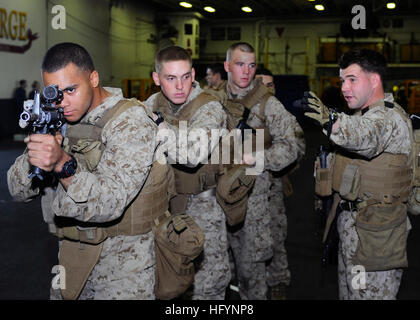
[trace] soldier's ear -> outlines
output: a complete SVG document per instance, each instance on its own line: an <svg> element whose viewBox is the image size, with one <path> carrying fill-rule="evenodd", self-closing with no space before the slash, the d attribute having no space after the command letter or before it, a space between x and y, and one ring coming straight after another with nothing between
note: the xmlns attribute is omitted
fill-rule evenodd
<svg viewBox="0 0 420 320"><path fill-rule="evenodd" d="M381 79L379 75L380 74L374 73L373 73L370 78L372 85L375 89L380 87L382 84Z"/></svg>
<svg viewBox="0 0 420 320"><path fill-rule="evenodd" d="M153 72L152 75L152 77L156 86L160 86L160 82L159 77L157 72Z"/></svg>
<svg viewBox="0 0 420 320"><path fill-rule="evenodd" d="M230 72L229 69L229 61L224 61L224 68L226 72Z"/></svg>
<svg viewBox="0 0 420 320"><path fill-rule="evenodd" d="M95 70L93 70L90 74L89 79L91 86L94 88L98 87L99 83L99 75L97 71Z"/></svg>

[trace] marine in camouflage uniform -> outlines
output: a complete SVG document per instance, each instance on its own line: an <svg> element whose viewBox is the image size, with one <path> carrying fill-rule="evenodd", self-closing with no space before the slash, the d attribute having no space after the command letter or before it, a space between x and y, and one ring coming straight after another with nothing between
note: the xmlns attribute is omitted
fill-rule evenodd
<svg viewBox="0 0 420 320"><path fill-rule="evenodd" d="M270 171L270 176L271 184L268 197L268 208L271 218L271 224L273 240L273 255L266 265L267 275L267 283L270 288L269 293L270 299L276 300L285 299L285 287L290 285L291 275L288 265L287 252L285 246L285 242L287 235L287 218L284 197L290 196L292 192L292 187L288 175L289 170L286 172L276 172ZM275 95L275 88L274 77L270 70L262 68L256 70L255 78L261 78L264 84L273 95ZM305 142L302 136L299 140L301 152L302 157L305 149Z"/></svg>
<svg viewBox="0 0 420 320"><path fill-rule="evenodd" d="M279 171L294 162L303 151L297 139L303 138L303 132L296 120L273 95L266 100L263 116L261 112L261 103L256 103L251 109L247 124L253 128L267 128L272 140L272 145L264 151L264 169L261 174L257 175L253 188L248 199L248 205L244 224L240 229L228 233L229 243L233 252L237 273L240 298L246 300L267 299L267 291L266 262L273 256L273 248L272 220L268 206L268 196L271 183L268 170ZM241 99L258 84L257 80L252 80L255 70L255 54L251 46L242 44L232 50L230 56L225 63L225 68L228 72L228 83L226 87L225 96L228 100ZM235 70L226 68L230 61L234 64L240 62L243 69L244 77L248 77L248 84L241 87L233 93L232 89ZM251 51L242 51L242 48ZM229 109L228 104L224 106Z"/></svg>
<svg viewBox="0 0 420 320"><path fill-rule="evenodd" d="M382 152L410 155L411 147L409 129L406 123L407 119L403 119L399 113L384 106L384 100L380 100L369 106L369 110L363 113L359 112L354 117L339 113L340 131L331 134L331 140L338 145L346 147L370 159ZM357 211L343 210L337 218L337 228L340 238L338 258L339 298L344 299L370 300L374 299L387 300L396 299L403 271L402 269L396 269L384 271L366 272L366 289L353 288L352 281L354 277L352 258L356 251L359 239L355 226ZM345 132L355 127L359 128L347 136ZM407 217L407 232L412 228ZM401 107L395 104L393 108L398 108L404 113ZM359 125L363 121L363 128Z"/></svg>
<svg viewBox="0 0 420 320"><path fill-rule="evenodd" d="M225 295L225 291L230 279L230 272L227 251L228 246L227 241L225 218L223 211L216 200L215 194L209 194L205 192L202 194L193 194L188 197L188 202L185 213L192 217L202 230L205 236L203 256L196 271L192 298L196 300L223 300ZM203 129L209 131L212 129L221 129L226 127L226 116L219 102L213 101L200 107L195 113L188 123L188 130L195 128ZM173 154L177 154L180 158L178 160L168 158L168 163L185 163L191 167L195 167L209 156L207 154L203 154L195 159L188 159L182 158L182 153L177 152L173 153L172 149L177 148L176 144L167 145L168 155ZM190 102L198 97L203 91L199 86L198 82L194 82L192 91L185 103L179 106L171 106L175 116ZM194 154L200 154L200 144L189 141L187 147ZM152 96L144 103L152 108L159 93ZM166 123L169 129L176 133L177 141L179 137L178 127ZM213 150L218 144L209 145L209 150Z"/></svg>
<svg viewBox="0 0 420 320"><path fill-rule="evenodd" d="M144 108L137 106L128 109L111 122L106 125L102 132L102 137L107 143L95 172L90 172L83 162L78 162L77 172L71 178L66 190L62 183L47 186L42 197L42 206L44 218L49 225L49 230L55 233L54 216L76 219L80 221L100 223L111 221L120 217L127 206L138 194L148 176L154 157L157 127L147 115ZM152 231L141 235L108 237L103 243L103 250L78 299L154 299L154 266L155 262ZM31 189L32 180L27 177L30 165L27 151L17 159L8 172L8 184L11 195L18 201L28 201L41 194L41 189ZM94 124L98 122L105 112L114 106L123 98L121 89L100 87L102 99L92 110L84 114L79 123ZM65 89L62 104L65 114L72 108L74 113L68 116L73 117L77 106L76 101L69 102ZM70 61L65 67L56 72L67 72L69 68L80 68ZM60 291L51 289L51 299L62 299ZM59 81L55 82L62 88L64 84ZM48 81L44 71L44 82ZM71 49L64 45L66 51Z"/></svg>
<svg viewBox="0 0 420 320"><path fill-rule="evenodd" d="M412 146L411 147L409 118L400 106L396 104L389 104L390 99L385 97L381 82L386 63L385 59L378 53L365 49L348 51L340 58L340 77L342 81L342 92L350 108L358 110L351 116L338 112L336 121L333 126L330 138L332 142L350 152L371 160L377 158L386 153L393 155L404 155L411 156ZM345 200L341 200L339 206L343 209L337 219L337 228L339 236L338 267L339 299L376 299L385 300L396 299L403 271L399 268L391 268L384 271L369 271L364 274L366 283L353 284L356 276L354 259L360 239L356 226L356 218L358 211L347 206ZM322 124L328 122L328 110L316 97L308 105L313 111L309 111L304 114L314 119ZM407 216L406 230L408 235L411 225ZM383 70L377 68L382 65Z"/></svg>
<svg viewBox="0 0 420 320"><path fill-rule="evenodd" d="M175 46L161 50L161 56L166 55L161 62L162 66L157 66L155 70L166 68L154 73L155 83L161 86L162 93L154 94L144 102L151 110L163 112L164 125L176 135L176 142L161 145L167 152L169 164L183 164L184 169L194 168L208 159L209 155L218 144L218 139L210 139L211 129L226 129L226 114L221 105L216 99L211 99L197 108L188 121L187 126L189 132L195 129L204 130L209 139L208 153L200 151L204 144L188 139L187 146L189 155L186 159L184 152L179 152L179 128L176 123L169 120L179 117L203 92L193 74L188 53L183 54L184 49ZM196 270L192 292L182 298L198 300L224 300L225 292L230 280L230 270L227 250L228 246L224 211L217 202L213 187L201 193L183 194L188 197L185 213L192 217L202 230L205 237L203 253L197 260ZM185 70L181 77L185 77L184 73L192 73L191 91L185 93L185 99L182 103L174 104L169 85L164 82L159 73L166 74L176 77L180 66L184 67L185 62ZM187 57L180 60L171 58L175 51ZM188 85L180 85L174 92L188 91ZM178 159L173 159L170 155L177 155ZM172 68L173 64L177 66L176 70Z"/></svg>
<svg viewBox="0 0 420 320"><path fill-rule="evenodd" d="M277 173L270 172L271 185L269 190L268 199L268 208L271 219L271 223L273 242L273 254L272 258L267 265L267 283L271 290L271 299L279 298L277 297L278 296L284 296L284 292L279 292L276 296L273 292L276 288L280 291L285 286L289 286L291 279L291 274L288 265L287 252L285 246L285 242L287 235L287 221L286 210L284 201L283 184L282 178L274 175Z"/></svg>
<svg viewBox="0 0 420 320"><path fill-rule="evenodd" d="M107 139L107 147L104 151L97 173L91 173L85 168L81 167L74 176L67 193L61 184L46 193L42 200L44 215L51 231L55 230L53 219L54 215L74 218L82 221L97 222L111 221L119 217L127 205L139 192L149 172L155 146L156 127L141 107L134 107L121 114L115 121L104 129L103 134ZM99 261L93 270L79 299L154 299L153 289L154 283L154 259L153 236L151 231L145 235L112 237L105 240ZM16 200L25 201L39 195L40 189L31 190L31 181L28 177L29 165L27 152L17 159L8 172L9 191ZM112 107L123 98L121 89L113 88L103 88L112 94L82 119L81 123L95 123L107 109ZM53 292L54 297L59 298L59 292Z"/></svg>
<svg viewBox="0 0 420 320"><path fill-rule="evenodd" d="M205 90L210 89L218 91L218 90L222 90L225 86L226 82L226 72L225 72L223 64L219 63L215 63L208 66L206 72L206 76L205 78L207 82L207 84L203 86L204 91Z"/></svg>

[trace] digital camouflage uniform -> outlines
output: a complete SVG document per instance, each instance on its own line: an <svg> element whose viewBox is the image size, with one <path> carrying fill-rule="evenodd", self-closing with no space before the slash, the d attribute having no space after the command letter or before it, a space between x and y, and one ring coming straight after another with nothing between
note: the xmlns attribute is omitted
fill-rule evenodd
<svg viewBox="0 0 420 320"><path fill-rule="evenodd" d="M400 108L396 105L392 108L386 108L382 99L369 106L368 110L362 114L359 110L353 117L340 112L338 118L340 122L338 133L331 133L331 140L336 144L350 151L370 159L383 152L409 155L411 151L409 128L406 122L411 120L402 119L400 115L394 108ZM356 274L352 272L352 258L357 248L359 239L355 225L357 211L344 211L340 213L337 219L337 226L339 237L338 264L339 299L378 299L383 300L396 299L403 271L399 269L395 269L384 271L366 272L366 289L353 288L352 281ZM411 227L408 217L407 219L407 234Z"/></svg>
<svg viewBox="0 0 420 320"><path fill-rule="evenodd" d="M273 255L266 268L267 274L267 283L270 288L280 284L283 284L287 286L290 284L291 274L288 268L287 251L286 253L285 242L287 235L287 221L286 210L284 202L283 183L280 177L275 176L270 172L271 185L269 190L268 199L268 208L271 219L271 229L273 240Z"/></svg>
<svg viewBox="0 0 420 320"><path fill-rule="evenodd" d="M303 152L302 145L298 140L303 138L303 131L292 114L287 111L281 103L273 95L267 99L265 107L265 125L259 117L260 102L253 106L246 124L254 128L268 127L272 140L272 146L264 150L264 171L256 177L255 183L248 199L248 206L243 227L236 231L228 233L229 243L233 252L238 278L239 291L241 299L246 300L267 299L267 282L265 262L273 256L273 245L272 220L268 206L268 197L271 183L268 170L279 171L294 162ZM255 86L255 79L248 87L237 95L230 94L227 84L227 98L232 99L241 99Z"/></svg>
<svg viewBox="0 0 420 320"><path fill-rule="evenodd" d="M217 202L215 195L205 195L195 194L189 196L186 213L193 218L202 230L205 236L203 255L196 270L193 290L192 299L197 300L223 300L225 296L225 291L230 281L230 269L228 257L228 246L226 230L225 216L223 210ZM216 101L211 101L200 107L194 114L188 123L188 130L198 128L206 130L209 138L209 143L208 150L213 150L218 144L218 140L210 141L210 129L226 129L226 115L220 103ZM183 158L183 153L178 153L178 159L170 159L171 152L178 147L176 143L162 146L168 150L168 163L184 163L188 167L196 167L199 163L208 158L209 153L200 155L200 144L193 141L188 141L188 152L195 155L195 158ZM203 91L195 80L191 93L186 102L181 105L171 105L171 109L175 115L191 101L195 99ZM148 107L153 108L157 94L153 94L145 103ZM176 133L176 141L178 141L179 135L179 129L165 121L168 128L172 130Z"/></svg>
<svg viewBox="0 0 420 320"><path fill-rule="evenodd" d="M284 202L283 185L280 177L275 177L271 175L272 183L270 187L268 198L268 207L271 218L273 242L273 256L270 262L267 266L267 284L271 287L280 284L289 285L291 276L288 266L287 254L284 241L285 242L287 235L287 221L286 210Z"/></svg>
<svg viewBox="0 0 420 320"><path fill-rule="evenodd" d="M154 158L157 127L142 107L132 107L118 116L114 121L107 123L102 132L102 138L106 142L106 146L96 170L91 173L81 162L66 192L60 183L55 190L47 188L42 200L44 218L49 225L50 231L55 232L52 215L74 218L81 221L103 223L120 217L126 207L137 195L145 182ZM79 299L154 299L154 266L155 262L152 231L146 234L131 236L117 236L106 239L98 262L91 273ZM29 164L26 152L17 159L8 172L8 184L11 195L17 200L28 201L34 196L39 195L39 189L34 190L30 189L31 181L28 177ZM111 95L98 106L82 118L80 123L95 124L105 112L123 98L121 89L105 88ZM51 299L60 299L62 294L57 290L51 290Z"/></svg>

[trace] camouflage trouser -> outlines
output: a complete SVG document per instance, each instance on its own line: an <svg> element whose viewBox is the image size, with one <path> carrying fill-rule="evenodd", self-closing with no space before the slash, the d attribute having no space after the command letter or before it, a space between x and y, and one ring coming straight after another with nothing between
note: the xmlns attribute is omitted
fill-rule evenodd
<svg viewBox="0 0 420 320"><path fill-rule="evenodd" d="M79 297L80 300L104 300L119 299L126 300L130 299L141 300L150 300L155 299L154 292L154 281L155 277L154 270L155 259L154 250L154 240L152 232L137 236L118 236L106 239L98 262L92 271ZM61 295L58 290L51 289L51 300L61 299Z"/></svg>
<svg viewBox="0 0 420 320"><path fill-rule="evenodd" d="M205 238L203 253L198 258L199 264L196 270L192 299L197 300L224 300L226 289L229 284L231 277L228 254L228 247L225 217L224 212L213 195L204 199L199 196L190 196L186 213L191 216L203 231Z"/></svg>
<svg viewBox="0 0 420 320"><path fill-rule="evenodd" d="M269 211L271 218L271 227L273 239L273 256L268 265L267 266L267 284L271 287L280 284L289 285L291 276L288 266L287 254L285 246L285 242L287 235L287 222L286 209L284 204L283 187L281 178L272 177L272 183L269 194Z"/></svg>
<svg viewBox="0 0 420 320"><path fill-rule="evenodd" d="M337 224L338 233L340 237L338 255L338 267L339 299L344 300L395 300L398 292L403 271L402 269L396 269L385 271L365 272L365 289L359 280L362 275L357 273L358 267L352 264L351 259L357 249L358 237L355 225L356 211L342 211L338 217ZM411 228L408 219L408 230Z"/></svg>
<svg viewBox="0 0 420 320"><path fill-rule="evenodd" d="M267 299L266 267L265 266L266 261L272 257L272 240L270 224L271 224L271 218L268 209L268 194L270 183L268 176L268 172L265 172L257 177L254 187L248 200L248 208L243 226L237 231L228 233L229 243L233 252L237 274L240 298L244 300L250 300Z"/></svg>

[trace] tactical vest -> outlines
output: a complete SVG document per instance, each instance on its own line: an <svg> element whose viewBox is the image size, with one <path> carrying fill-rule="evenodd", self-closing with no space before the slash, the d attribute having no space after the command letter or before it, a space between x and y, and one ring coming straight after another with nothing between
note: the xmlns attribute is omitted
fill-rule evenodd
<svg viewBox="0 0 420 320"><path fill-rule="evenodd" d="M215 188L217 184L217 180L220 172L220 166L216 164L203 164L193 168L188 168L177 164L171 166L174 170L176 190L177 194L197 194L209 189ZM158 93L154 103L153 110L161 112L167 122L174 126L178 126L179 121L189 121L200 107L212 101L218 101L216 97L203 91L199 96L191 101L186 105L175 115L172 111L169 102L162 93Z"/></svg>
<svg viewBox="0 0 420 320"><path fill-rule="evenodd" d="M411 214L416 215L420 215L420 129L413 129L412 138L411 136L413 147L413 171L414 169L413 176L412 190L408 202L408 209Z"/></svg>
<svg viewBox="0 0 420 320"><path fill-rule="evenodd" d="M358 237L357 247L351 258L353 265L362 265L369 272L395 269L407 266L406 242L407 236L407 208L406 203L411 192L412 174L412 158L404 154L393 154L385 152L370 160L354 159L339 153L332 160L332 174L328 173L328 168L324 169L325 183L329 177L333 191L339 192L334 195L333 204L327 219L323 240L325 242L341 198L348 200L357 212L355 216L354 226ZM394 109L401 115L402 119L408 119L398 107ZM394 104L385 101L385 107L394 108Z"/></svg>
<svg viewBox="0 0 420 320"><path fill-rule="evenodd" d="M97 243L102 241L107 237L113 237L119 235L128 235L126 236L138 235L147 233L151 230L154 219L160 216L163 217L168 207L168 187L167 170L166 165L155 161L152 165L150 172L140 192L125 210L121 217L112 221L104 223L82 223L74 219L69 219L76 224L57 229L57 235L76 240L91 243ZM100 160L102 153L105 148L101 138L102 130L107 123L117 118L121 113L134 106L139 106L134 100L121 100L117 105L107 111L103 116L95 125L85 124L68 125L66 131L66 136L63 143L64 150L74 156L79 163L84 163L90 172L95 172L97 166Z"/></svg>
<svg viewBox="0 0 420 320"><path fill-rule="evenodd" d="M106 238L121 235L133 236L151 232L153 224L165 218L168 206L168 190L167 167L156 161L152 165L150 172L140 192L120 217L112 221L104 223L90 223L78 221L72 218L56 217L57 236L63 238L59 252L59 263L66 269L66 287L60 291L64 299L77 299L81 292L89 276L99 259ZM84 124L68 125L63 143L65 151L74 155L78 162L85 165L90 172L95 172L105 147L101 137L103 129L107 123L117 118L121 113L134 106L139 106L134 98L133 100L122 100L112 108L106 111L100 120L94 125Z"/></svg>
<svg viewBox="0 0 420 320"><path fill-rule="evenodd" d="M412 170L409 164L409 159L406 155L400 154L392 154L384 152L375 158L371 160L352 159L340 154L336 155L333 168L332 189L340 193L341 197L352 202L357 199L362 200L376 201L378 203L407 202L410 191Z"/></svg>
<svg viewBox="0 0 420 320"><path fill-rule="evenodd" d="M239 123L242 119L246 109L251 110L256 104L260 103L259 109L259 113L253 114L260 119L263 124L262 126L253 129L264 129L264 148L270 148L272 141L271 136L269 132L269 128L265 126L265 110L266 104L268 100L272 95L267 88L263 83L261 79L257 79L254 88L249 91L243 98L239 99L228 99L227 95L222 99L222 103L228 111L228 129L230 130L237 127Z"/></svg>
<svg viewBox="0 0 420 320"><path fill-rule="evenodd" d="M214 90L223 90L223 89L226 85L227 81L226 80L222 80L220 83Z"/></svg>
<svg viewBox="0 0 420 320"><path fill-rule="evenodd" d="M409 130L410 134L410 139L412 147L411 157L411 161L413 169L410 194L407 204L408 210L411 214L416 215L420 215L420 129L419 120L420 118L416 115L410 115L411 121L408 121ZM402 111L398 108L395 109L402 115Z"/></svg>
<svg viewBox="0 0 420 320"><path fill-rule="evenodd" d="M352 159L340 154L336 155L334 162L332 181L332 189L340 193L343 198L352 201L357 199L371 203L384 203L388 204L398 202L402 203L407 201L411 190L412 178L412 160L409 156L402 154L393 154L385 152L370 160ZM394 103L384 101L385 107L394 109L403 119L407 118L397 106L394 107ZM411 132L411 125L410 121L406 121L409 126ZM365 113L368 109L361 111Z"/></svg>
<svg viewBox="0 0 420 320"><path fill-rule="evenodd" d="M256 177L255 175L246 175L246 170L248 166L242 165L234 164L235 154L233 138L230 138L230 155L231 163L223 165L223 175L220 177L216 192L216 197L226 216L227 224L233 226L242 222L245 218L248 201L248 197L254 185ZM269 132L269 128L265 126L265 107L268 100L272 95L263 84L261 79L258 79L254 87L241 99L228 99L226 86L224 91L214 92L220 99L226 110L227 116L227 126L229 130L238 128L241 121L246 124L252 108L259 103L259 113L254 115L261 120L262 126L253 129L264 129L264 148L270 148L272 140ZM252 134L252 150L256 151L256 135Z"/></svg>

